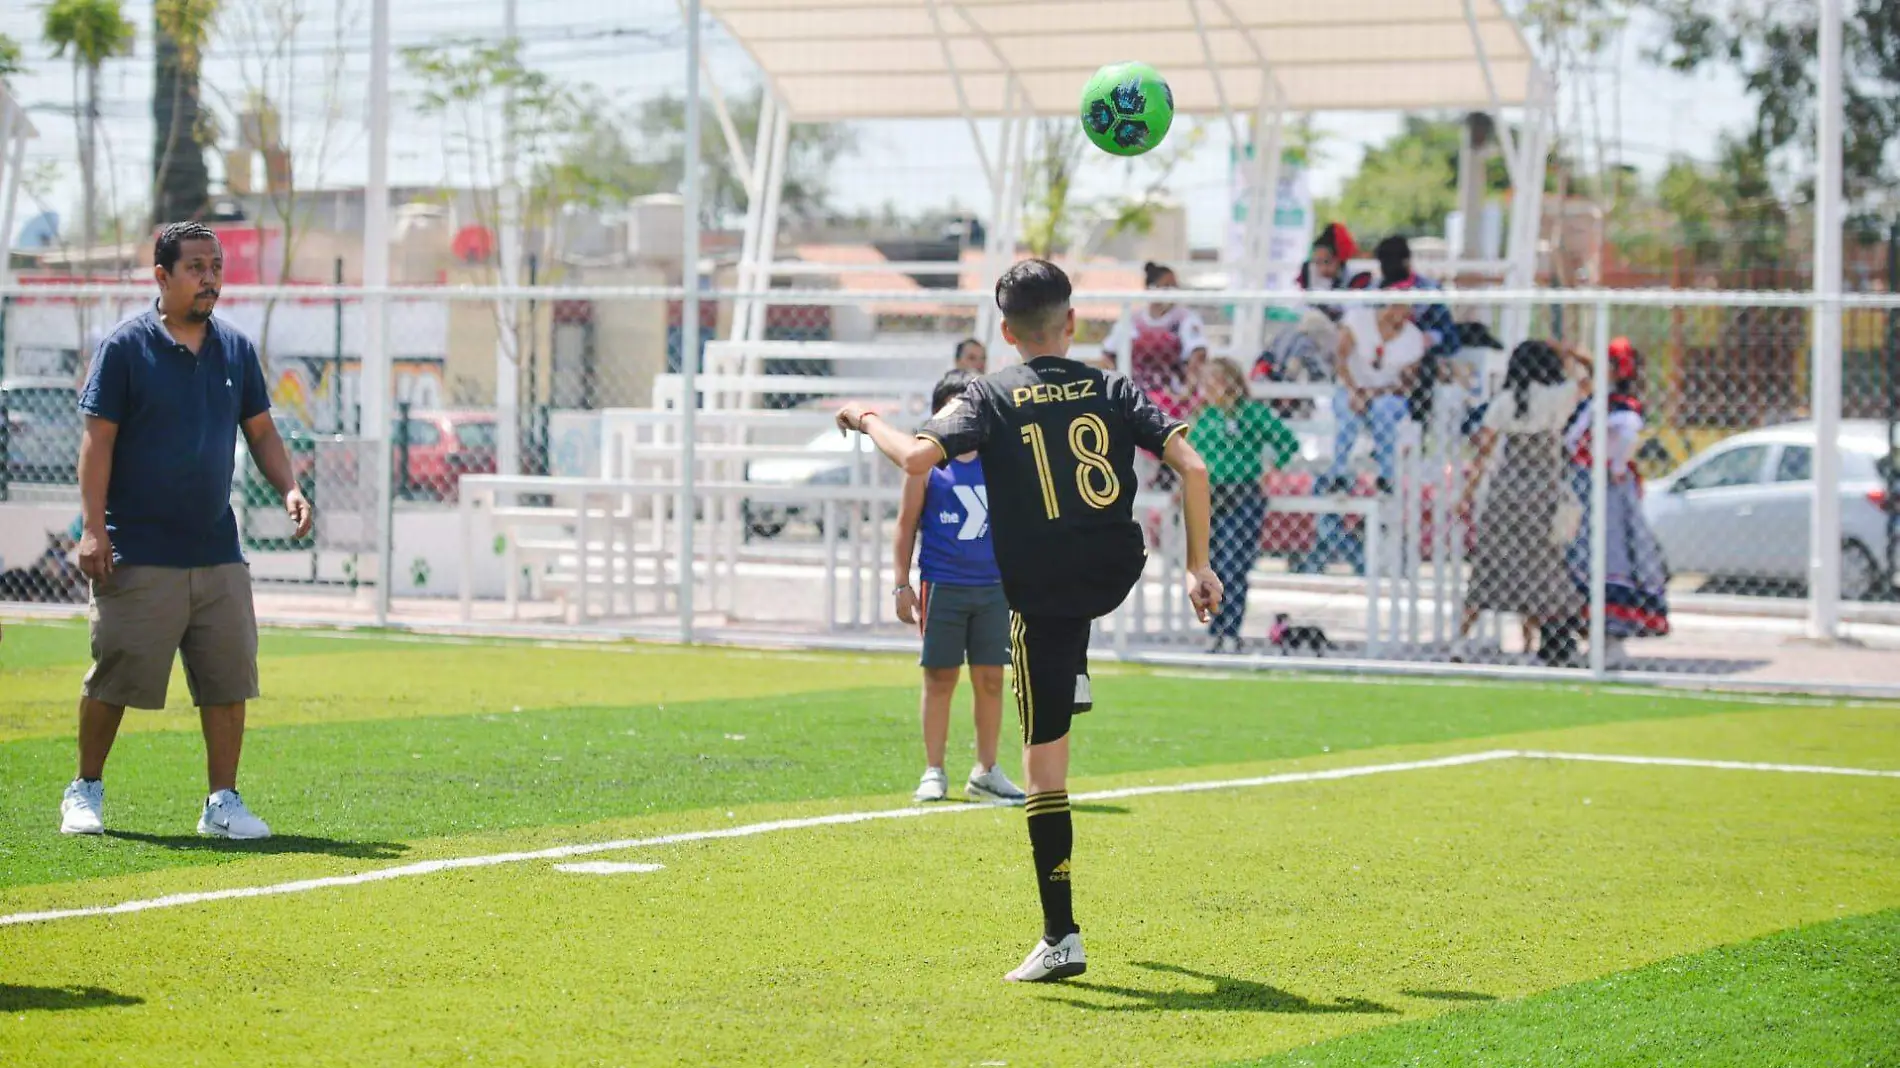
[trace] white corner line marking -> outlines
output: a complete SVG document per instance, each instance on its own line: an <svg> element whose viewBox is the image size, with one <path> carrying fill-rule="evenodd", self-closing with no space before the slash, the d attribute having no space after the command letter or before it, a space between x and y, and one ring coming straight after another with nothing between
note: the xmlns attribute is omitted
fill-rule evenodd
<svg viewBox="0 0 1900 1068"><path fill-rule="evenodd" d="M1519 752L1519 756L1532 759L1708 769L1886 778L1900 778L1900 770L1873 769L1833 766L1766 763L1706 759L1526 750Z"/></svg>
<svg viewBox="0 0 1900 1068"><path fill-rule="evenodd" d="M752 836L785 831L986 810L1006 806L995 804L959 804L862 811L770 821L649 837L576 844L532 850L423 861L351 874L266 885L174 894L107 905L0 915L0 927L60 920L124 914L228 900L281 895L366 884L448 871L545 860L558 860L594 854ZM1900 771L1653 757L1499 749L1430 759L1283 773L1250 778L1159 784L1071 794L1072 803L1348 779L1381 774L1471 765L1520 758L1900 778Z"/></svg>

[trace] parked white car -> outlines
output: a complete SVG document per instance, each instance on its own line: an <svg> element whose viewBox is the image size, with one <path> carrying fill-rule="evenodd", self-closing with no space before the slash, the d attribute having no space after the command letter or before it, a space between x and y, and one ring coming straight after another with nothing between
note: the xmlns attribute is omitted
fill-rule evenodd
<svg viewBox="0 0 1900 1068"><path fill-rule="evenodd" d="M803 445L804 456L754 460L747 465L745 480L755 485L778 487L807 486L841 486L850 484L853 450L864 457L876 451L868 435L854 433L847 436L827 429ZM745 500L741 506L749 537L774 538L793 520L808 519L821 524L822 507L816 503Z"/></svg>
<svg viewBox="0 0 1900 1068"><path fill-rule="evenodd" d="M1696 455L1670 475L1647 486L1642 511L1663 548L1672 572L1701 574L1717 580L1804 584L1808 577L1815 430L1811 422L1775 426L1733 436ZM1889 489L1896 461L1884 422L1845 421L1839 431L1842 548L1841 591L1843 598L1861 600L1891 595L1893 577L1886 570L1889 527L1895 516Z"/></svg>

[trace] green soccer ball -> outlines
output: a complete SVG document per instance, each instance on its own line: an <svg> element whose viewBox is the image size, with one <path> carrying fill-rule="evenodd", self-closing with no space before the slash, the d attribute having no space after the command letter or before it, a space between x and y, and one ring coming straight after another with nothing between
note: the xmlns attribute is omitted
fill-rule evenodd
<svg viewBox="0 0 1900 1068"><path fill-rule="evenodd" d="M1138 61L1103 66L1089 81L1082 95L1081 118L1086 135L1096 146L1111 154L1128 157L1140 155L1160 145L1170 128L1174 111L1174 101L1170 87L1153 67Z"/></svg>

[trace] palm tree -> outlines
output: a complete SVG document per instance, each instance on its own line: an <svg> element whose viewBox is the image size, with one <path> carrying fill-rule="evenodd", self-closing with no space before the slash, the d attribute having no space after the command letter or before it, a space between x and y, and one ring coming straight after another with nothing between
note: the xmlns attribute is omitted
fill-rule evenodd
<svg viewBox="0 0 1900 1068"><path fill-rule="evenodd" d="M209 179L204 157L205 146L199 80L204 45L216 22L221 5L219 0L154 0L155 75L153 101L154 132L152 210L154 224L199 217L209 201Z"/></svg>
<svg viewBox="0 0 1900 1068"><path fill-rule="evenodd" d="M120 0L53 0L43 8L43 35L57 59L70 53L73 64L74 98L78 104L82 69L86 77L86 93L83 107L75 106L75 124L81 147L83 246L89 248L94 235L94 215L96 208L96 140L100 69L107 58L128 54L136 35L132 23L124 18Z"/></svg>

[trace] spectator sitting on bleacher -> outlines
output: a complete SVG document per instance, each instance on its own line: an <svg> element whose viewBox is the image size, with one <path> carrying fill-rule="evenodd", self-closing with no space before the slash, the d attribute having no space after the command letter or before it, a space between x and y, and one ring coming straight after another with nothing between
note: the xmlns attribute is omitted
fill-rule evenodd
<svg viewBox="0 0 1900 1068"><path fill-rule="evenodd" d="M987 373L987 353L984 344L976 338L972 337L960 341L955 349L954 369L968 372L980 376Z"/></svg>
<svg viewBox="0 0 1900 1068"><path fill-rule="evenodd" d="M1412 253L1407 239L1402 236L1390 236L1381 241L1374 252L1381 266L1380 290L1438 290L1442 288L1438 283L1416 273L1412 266ZM1427 342L1426 356L1446 356L1456 352L1459 346L1458 330L1449 308L1441 303L1407 305L1412 317Z"/></svg>
<svg viewBox="0 0 1900 1068"><path fill-rule="evenodd" d="M1197 313L1172 301L1156 299L1145 307L1135 306L1127 310L1103 342L1104 359L1127 357L1130 376L1167 414L1180 419L1185 416L1199 371L1208 351L1204 323ZM1145 288L1159 295L1178 288L1178 280L1173 269L1154 263L1144 265Z"/></svg>
<svg viewBox="0 0 1900 1068"><path fill-rule="evenodd" d="M1370 423L1380 493L1390 492L1395 482L1395 458L1398 428L1407 416L1409 391L1426 347L1425 337L1411 319L1408 305L1394 304L1375 307L1360 306L1347 309L1342 322L1337 358L1338 384L1333 403L1336 431L1331 465L1326 475L1316 482L1316 493L1344 493L1351 489L1350 460L1361 429Z"/></svg>
<svg viewBox="0 0 1900 1068"><path fill-rule="evenodd" d="M1339 345L1338 325L1346 310L1338 305L1317 300L1300 311L1298 320L1281 331L1255 366L1253 377L1284 381L1328 382L1335 378L1334 355ZM1295 283L1302 289L1317 293L1341 290L1366 290L1372 285L1369 272L1352 272L1348 263L1359 251L1350 232L1342 223L1328 223L1312 244L1308 260L1302 265Z"/></svg>
<svg viewBox="0 0 1900 1068"><path fill-rule="evenodd" d="M1313 292L1332 290L1365 290L1371 287L1372 280L1369 272L1352 272L1348 261L1357 256L1359 249L1350 232L1343 224L1335 222L1326 225L1312 244L1308 260L1302 265L1295 283L1302 289ZM1314 307L1333 322L1339 322L1345 310L1336 304L1315 303Z"/></svg>

